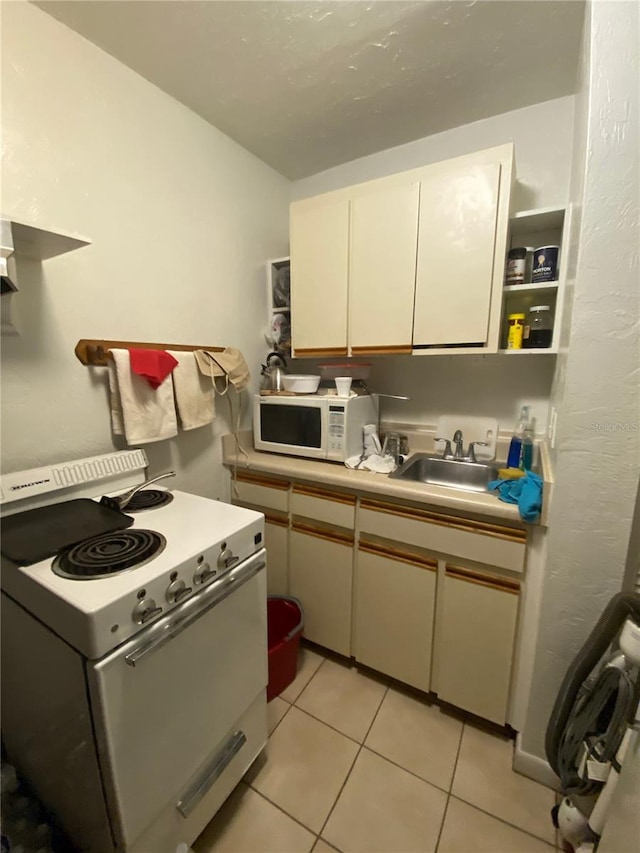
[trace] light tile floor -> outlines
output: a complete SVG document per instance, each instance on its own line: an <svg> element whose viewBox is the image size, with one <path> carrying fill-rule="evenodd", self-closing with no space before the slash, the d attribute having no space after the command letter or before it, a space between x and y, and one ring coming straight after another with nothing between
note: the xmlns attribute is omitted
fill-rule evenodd
<svg viewBox="0 0 640 853"><path fill-rule="evenodd" d="M197 853L415 853L551 853L555 850L555 836L549 813L555 801L554 792L511 771L512 743L507 738L483 730L382 680L304 647L296 680L267 707L270 737L266 750L193 846Z"/></svg>

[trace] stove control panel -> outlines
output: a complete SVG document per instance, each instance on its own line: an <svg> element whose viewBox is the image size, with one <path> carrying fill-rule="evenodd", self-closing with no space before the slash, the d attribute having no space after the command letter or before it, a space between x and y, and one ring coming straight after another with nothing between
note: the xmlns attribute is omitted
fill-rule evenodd
<svg viewBox="0 0 640 853"><path fill-rule="evenodd" d="M218 569L222 570L229 570L235 566L239 561L239 557L233 554L232 550L227 547L227 543L223 542L221 545L221 552L217 560Z"/></svg>
<svg viewBox="0 0 640 853"><path fill-rule="evenodd" d="M193 577L193 583L196 585L200 585L210 580L218 574L217 570L212 569L208 561L204 560L203 556L198 557L198 567L197 567Z"/></svg>
<svg viewBox="0 0 640 853"><path fill-rule="evenodd" d="M157 606L154 599L145 597L141 598L139 595L139 600L133 611L132 617L134 622L141 625L146 623L162 613L162 607Z"/></svg>
<svg viewBox="0 0 640 853"><path fill-rule="evenodd" d="M167 588L166 593L166 598L169 603L172 604L178 603L189 595L190 595L194 588L186 586L185 580L179 580L176 572L173 572L170 577L171 582Z"/></svg>

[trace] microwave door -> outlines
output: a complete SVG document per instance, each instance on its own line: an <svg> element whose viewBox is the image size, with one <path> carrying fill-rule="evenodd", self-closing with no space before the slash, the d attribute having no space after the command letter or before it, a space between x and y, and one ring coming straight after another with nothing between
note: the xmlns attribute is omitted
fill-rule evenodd
<svg viewBox="0 0 640 853"><path fill-rule="evenodd" d="M322 403L288 404L279 402L275 405L271 402L261 404L259 408L259 432L261 449L314 458L326 458L327 453L326 442L327 429L326 418L326 408Z"/></svg>

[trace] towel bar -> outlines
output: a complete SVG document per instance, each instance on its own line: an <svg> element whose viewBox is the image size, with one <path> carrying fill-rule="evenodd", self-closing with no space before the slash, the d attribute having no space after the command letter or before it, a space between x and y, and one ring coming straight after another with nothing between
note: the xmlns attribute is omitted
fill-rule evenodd
<svg viewBox="0 0 640 853"><path fill-rule="evenodd" d="M100 366L107 366L108 360L111 356L110 352L111 348L120 349L145 349L187 351L204 350L212 352L222 352L224 347L204 345L192 345L161 343L156 343L91 339L80 339L76 345L74 351L77 358L83 365Z"/></svg>

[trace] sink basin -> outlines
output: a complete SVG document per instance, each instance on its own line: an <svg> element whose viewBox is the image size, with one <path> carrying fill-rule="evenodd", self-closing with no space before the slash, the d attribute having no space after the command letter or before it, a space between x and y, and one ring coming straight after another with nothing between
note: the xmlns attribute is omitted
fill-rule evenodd
<svg viewBox="0 0 640 853"><path fill-rule="evenodd" d="M475 463L456 460L448 460L428 454L415 454L395 471L389 475L391 479L422 483L447 487L467 491L484 492L489 482L497 478L497 468L490 464L479 462Z"/></svg>

